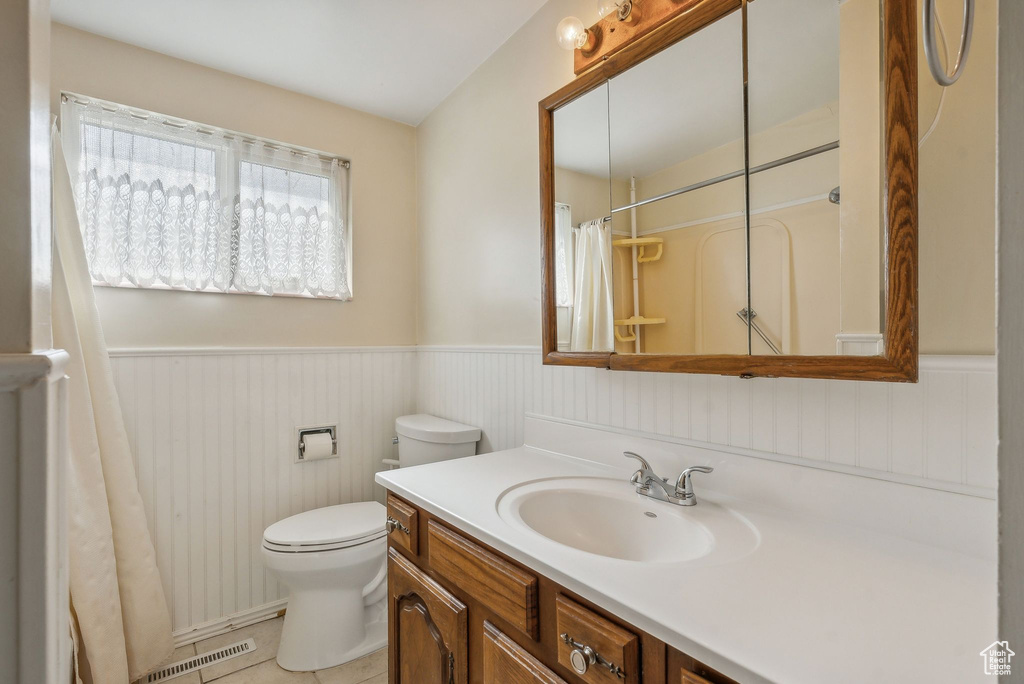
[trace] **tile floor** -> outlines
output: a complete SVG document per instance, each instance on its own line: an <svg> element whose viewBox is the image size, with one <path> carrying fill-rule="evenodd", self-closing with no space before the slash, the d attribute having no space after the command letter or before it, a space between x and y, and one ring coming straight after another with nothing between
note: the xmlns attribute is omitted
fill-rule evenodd
<svg viewBox="0 0 1024 684"><path fill-rule="evenodd" d="M258 647L251 653L215 664L171 681L175 684L205 684L209 682L220 684L386 684L388 679L387 667L387 649L382 649L356 660L330 669L313 672L293 673L279 668L275 660L283 621L283 617L240 628L228 633L179 648L167 662L175 662L252 637Z"/></svg>

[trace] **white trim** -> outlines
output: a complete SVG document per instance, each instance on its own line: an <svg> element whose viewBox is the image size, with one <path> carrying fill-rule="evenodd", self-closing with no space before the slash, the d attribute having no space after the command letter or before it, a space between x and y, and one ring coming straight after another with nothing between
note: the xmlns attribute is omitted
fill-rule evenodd
<svg viewBox="0 0 1024 684"><path fill-rule="evenodd" d="M271 293L260 291L221 290L211 286L201 289L185 287L172 287L162 283L154 283L144 286L135 285L129 282L113 284L91 279L93 288L102 288L136 290L176 292L197 293L216 295L239 295L265 297L278 297L340 302L345 303L353 301L352 291L345 297L325 296L302 293L277 292Z"/></svg>
<svg viewBox="0 0 1024 684"><path fill-rule="evenodd" d="M884 342L882 333L836 333L836 355L875 356L884 354Z"/></svg>
<svg viewBox="0 0 1024 684"><path fill-rule="evenodd" d="M9 559L2 563L6 587L0 618L0 633L7 642L3 653L15 656L13 662L4 665L17 681L60 683L70 674L71 652L68 621L67 544L67 381L64 370L70 356L64 350L49 350L20 354L0 353L0 452L5 463L0 467L0 501L4 501L5 516L0 525L0 543Z"/></svg>
<svg viewBox="0 0 1024 684"><path fill-rule="evenodd" d="M282 347L191 347L113 348L109 350L110 357L213 356L293 354L433 352L464 353L541 354L540 346L521 345L383 345L379 346ZM996 372L996 359L995 355L920 355L919 368L923 371L950 372ZM26 378L40 377L42 367L39 362L40 355L14 354L0 354L0 369L4 366L5 360L19 361L25 369L23 373ZM48 357L56 361L64 352L50 352ZM0 387L4 386L4 371L0 370ZM51 374L63 369L54 365Z"/></svg>
<svg viewBox="0 0 1024 684"><path fill-rule="evenodd" d="M693 447L793 465L886 481L993 500L997 499L995 489L934 480L922 477L898 474L819 460L790 456L773 452L767 452L721 444L670 436L591 423L530 412L526 412L526 418L586 428L595 429L616 434Z"/></svg>
<svg viewBox="0 0 1024 684"><path fill-rule="evenodd" d="M112 358L123 357L199 356L265 355L288 354L358 353L389 353L414 352L420 349L414 345L402 346L348 346L326 347L188 347L118 348L110 349L108 353Z"/></svg>
<svg viewBox="0 0 1024 684"><path fill-rule="evenodd" d="M996 355L923 355L919 357L919 369L934 372L983 372L996 373Z"/></svg>
<svg viewBox="0 0 1024 684"><path fill-rule="evenodd" d="M281 616L286 611L287 599L281 599L276 601L214 620L174 632L173 636L175 648L187 645L227 633L236 629Z"/></svg>
<svg viewBox="0 0 1024 684"><path fill-rule="evenodd" d="M479 353L536 354L541 354L541 346L525 345L521 346L509 345L421 345L416 347L416 351L429 352L446 352Z"/></svg>
<svg viewBox="0 0 1024 684"><path fill-rule="evenodd" d="M64 375L64 370L69 360L69 354L63 350L48 350L39 352L23 353L0 353L0 392L11 391L23 388L36 382L45 379L52 382Z"/></svg>

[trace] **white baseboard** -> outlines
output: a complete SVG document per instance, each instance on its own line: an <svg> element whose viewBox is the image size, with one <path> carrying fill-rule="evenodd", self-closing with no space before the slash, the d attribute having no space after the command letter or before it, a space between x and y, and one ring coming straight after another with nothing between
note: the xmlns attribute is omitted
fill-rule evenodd
<svg viewBox="0 0 1024 684"><path fill-rule="evenodd" d="M287 599L281 599L276 601L184 629L173 633L174 643L176 648L224 634L236 629L281 616L286 612Z"/></svg>

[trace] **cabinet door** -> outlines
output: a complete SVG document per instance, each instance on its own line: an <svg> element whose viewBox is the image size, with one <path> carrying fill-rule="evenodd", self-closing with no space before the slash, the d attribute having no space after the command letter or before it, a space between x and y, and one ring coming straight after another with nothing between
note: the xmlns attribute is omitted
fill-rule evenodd
<svg viewBox="0 0 1024 684"><path fill-rule="evenodd" d="M466 606L392 548L388 552L388 568L390 663L393 684L464 684L468 681L467 662L468 639Z"/></svg>
<svg viewBox="0 0 1024 684"><path fill-rule="evenodd" d="M668 677L668 684L737 684L734 680L712 669L691 657L671 647L667 651Z"/></svg>
<svg viewBox="0 0 1024 684"><path fill-rule="evenodd" d="M698 674L687 670L680 670L677 674L679 684L712 684L710 680L706 679Z"/></svg>
<svg viewBox="0 0 1024 684"><path fill-rule="evenodd" d="M485 621L484 626L483 655L483 684L565 684L564 680L559 677L542 663L490 623Z"/></svg>

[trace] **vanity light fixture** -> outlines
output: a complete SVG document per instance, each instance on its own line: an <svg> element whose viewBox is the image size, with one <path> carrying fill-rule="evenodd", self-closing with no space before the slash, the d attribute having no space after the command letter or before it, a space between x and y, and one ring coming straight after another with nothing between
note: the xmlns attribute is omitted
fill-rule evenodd
<svg viewBox="0 0 1024 684"><path fill-rule="evenodd" d="M560 21L556 29L557 42L563 49L589 51L594 48L596 41L595 34L585 26L579 18L573 16L569 16ZM599 18L603 18L613 13L619 21L631 20L633 4L632 0L599 0L598 5Z"/></svg>

